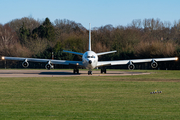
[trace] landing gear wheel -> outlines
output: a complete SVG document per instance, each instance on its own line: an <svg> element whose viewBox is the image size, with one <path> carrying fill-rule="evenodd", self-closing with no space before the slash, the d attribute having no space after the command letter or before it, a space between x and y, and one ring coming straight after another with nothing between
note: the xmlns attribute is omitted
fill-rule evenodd
<svg viewBox="0 0 180 120"><path fill-rule="evenodd" d="M79 74L79 69L74 69L73 72L75 75L76 73Z"/></svg>
<svg viewBox="0 0 180 120"><path fill-rule="evenodd" d="M92 75L92 71L88 71L88 75Z"/></svg>
<svg viewBox="0 0 180 120"><path fill-rule="evenodd" d="M106 69L101 69L101 75L102 73L106 74Z"/></svg>
<svg viewBox="0 0 180 120"><path fill-rule="evenodd" d="M79 69L77 69L77 74L79 74Z"/></svg>

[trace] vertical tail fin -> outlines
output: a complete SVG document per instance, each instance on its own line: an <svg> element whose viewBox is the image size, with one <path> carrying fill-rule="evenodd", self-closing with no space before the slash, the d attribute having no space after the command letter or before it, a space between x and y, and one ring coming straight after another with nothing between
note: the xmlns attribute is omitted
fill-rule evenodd
<svg viewBox="0 0 180 120"><path fill-rule="evenodd" d="M89 51L91 51L91 24L89 22Z"/></svg>

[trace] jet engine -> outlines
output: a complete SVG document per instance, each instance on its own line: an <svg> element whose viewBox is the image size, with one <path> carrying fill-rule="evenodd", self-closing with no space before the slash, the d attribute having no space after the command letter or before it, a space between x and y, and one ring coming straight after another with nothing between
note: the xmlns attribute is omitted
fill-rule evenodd
<svg viewBox="0 0 180 120"><path fill-rule="evenodd" d="M27 68L29 65L29 64L26 59L22 64L23 67Z"/></svg>
<svg viewBox="0 0 180 120"><path fill-rule="evenodd" d="M128 67L129 70L133 70L135 68L134 64L130 61Z"/></svg>
<svg viewBox="0 0 180 120"><path fill-rule="evenodd" d="M52 68L52 65L48 63L48 65L47 63L45 67L48 71L49 70Z"/></svg>
<svg viewBox="0 0 180 120"><path fill-rule="evenodd" d="M156 68L158 65L156 61L152 60L151 66L152 68Z"/></svg>
<svg viewBox="0 0 180 120"><path fill-rule="evenodd" d="M129 64L128 67L129 70L132 70L136 67L132 64Z"/></svg>

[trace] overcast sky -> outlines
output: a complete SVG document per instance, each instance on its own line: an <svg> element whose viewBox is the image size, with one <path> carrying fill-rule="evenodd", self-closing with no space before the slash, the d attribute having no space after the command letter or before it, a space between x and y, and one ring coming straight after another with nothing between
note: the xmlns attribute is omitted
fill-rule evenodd
<svg viewBox="0 0 180 120"><path fill-rule="evenodd" d="M152 18L156 19L159 18L162 22L167 21L172 23L176 20L177 22L180 18L180 0L0 0L0 24L4 24L14 19L25 17L29 17L30 16L37 20L37 19L44 20L47 16L53 23L55 19L67 19L72 20L78 23L81 23L84 27L89 28L89 24L90 22L92 27L98 27L106 25L111 24L115 27L119 25L125 26L131 23L135 19L140 19L142 20L146 18Z"/></svg>

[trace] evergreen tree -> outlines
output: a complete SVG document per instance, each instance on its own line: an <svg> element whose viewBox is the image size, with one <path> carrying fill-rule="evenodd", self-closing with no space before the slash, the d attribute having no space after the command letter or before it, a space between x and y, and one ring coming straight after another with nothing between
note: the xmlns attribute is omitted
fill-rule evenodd
<svg viewBox="0 0 180 120"><path fill-rule="evenodd" d="M37 39L37 34L38 36L38 37L43 38L45 38L49 41L53 42L55 39L55 31L53 26L49 19L50 18L46 18L42 25L40 25L37 29L36 27L33 31L33 38L36 39Z"/></svg>
<svg viewBox="0 0 180 120"><path fill-rule="evenodd" d="M22 27L19 29L20 35L20 40L21 44L25 44L28 40L31 35L31 34L30 30L26 28L25 24L23 23Z"/></svg>
<svg viewBox="0 0 180 120"><path fill-rule="evenodd" d="M55 31L53 26L49 19L50 18L46 18L43 24L45 33L45 38L46 38L50 41L54 41L55 39Z"/></svg>

